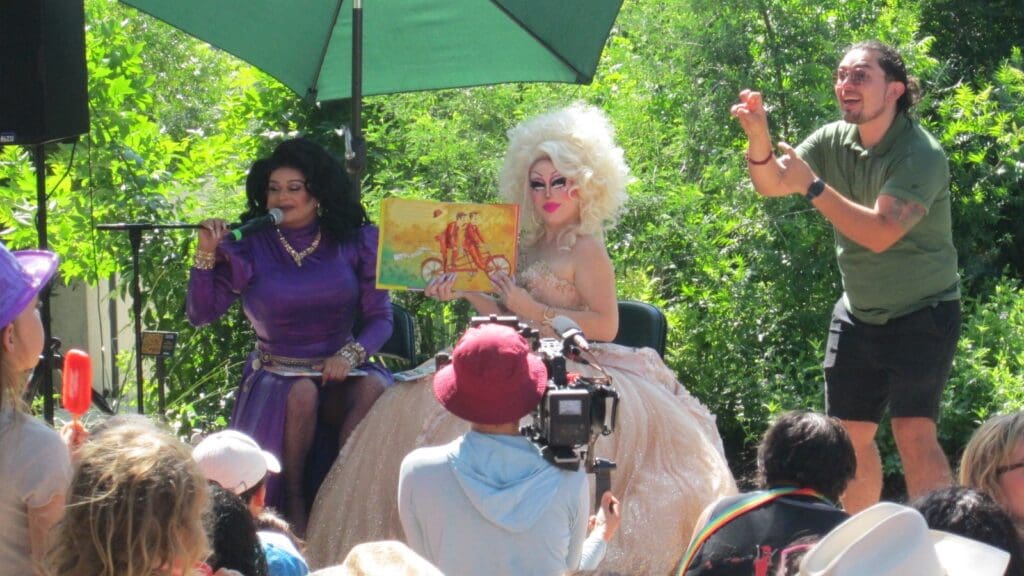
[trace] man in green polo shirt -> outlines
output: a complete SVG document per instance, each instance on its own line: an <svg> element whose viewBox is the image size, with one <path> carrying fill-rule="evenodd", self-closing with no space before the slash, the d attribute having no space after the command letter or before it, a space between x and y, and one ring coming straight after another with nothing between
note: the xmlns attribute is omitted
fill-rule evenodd
<svg viewBox="0 0 1024 576"><path fill-rule="evenodd" d="M951 230L948 162L938 143L908 113L920 93L916 80L908 77L903 59L893 48L874 40L852 45L836 69L834 90L843 119L820 128L795 149L780 141L776 158L760 93L744 89L732 111L748 137L747 161L753 186L763 196L802 194L834 226L837 258L845 291L834 307L824 363L827 413L840 418L854 445L858 463L856 477L842 498L851 515L879 500L882 481L881 464L874 436L886 407L891 415L893 432L904 468L908 493L912 499L951 483L950 465L938 443L935 423L960 331L959 277Z"/></svg>

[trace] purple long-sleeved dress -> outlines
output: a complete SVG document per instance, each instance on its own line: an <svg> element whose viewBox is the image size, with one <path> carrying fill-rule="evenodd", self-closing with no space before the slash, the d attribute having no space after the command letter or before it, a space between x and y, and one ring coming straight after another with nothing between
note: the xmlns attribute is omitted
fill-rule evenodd
<svg viewBox="0 0 1024 576"><path fill-rule="evenodd" d="M379 350L390 336L392 329L392 312L388 292L375 288L378 229L368 225L361 228L355 238L340 244L325 233L315 251L303 259L300 268L285 250L275 229L271 227L235 242L225 241L217 247L215 268L211 270L192 269L188 286L187 313L192 325L201 326L216 321L240 296L244 312L256 332L258 350L272 355L304 359L329 357L355 338L370 355ZM287 395L297 378L278 375L260 367L255 350L246 362L230 426L250 435L265 449L282 458ZM304 228L280 230L292 247L299 252L311 245L320 226L315 223ZM267 483L267 504L282 509L283 493L280 476L272 474ZM366 363L358 368L380 374L390 383L394 381L386 369L374 363ZM362 319L360 333L352 334L357 315ZM315 467L330 466L330 461Z"/></svg>

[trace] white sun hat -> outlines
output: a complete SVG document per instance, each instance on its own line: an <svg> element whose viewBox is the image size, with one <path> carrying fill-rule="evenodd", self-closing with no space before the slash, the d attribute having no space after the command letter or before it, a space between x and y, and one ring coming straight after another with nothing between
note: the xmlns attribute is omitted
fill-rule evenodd
<svg viewBox="0 0 1024 576"><path fill-rule="evenodd" d="M853 516L830 532L804 556L801 562L799 575L805 576L1003 576L1009 561L1009 553L992 546L960 536L936 530L929 530L923 516L912 508L883 501Z"/></svg>

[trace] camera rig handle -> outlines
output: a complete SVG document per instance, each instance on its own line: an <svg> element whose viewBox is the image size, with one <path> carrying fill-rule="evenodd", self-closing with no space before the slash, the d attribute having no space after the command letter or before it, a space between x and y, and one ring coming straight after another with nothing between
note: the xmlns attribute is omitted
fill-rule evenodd
<svg viewBox="0 0 1024 576"><path fill-rule="evenodd" d="M590 470L595 476L595 511L600 510L603 493L611 489L611 481L610 474L616 467L615 463L606 459L596 457L590 465Z"/></svg>

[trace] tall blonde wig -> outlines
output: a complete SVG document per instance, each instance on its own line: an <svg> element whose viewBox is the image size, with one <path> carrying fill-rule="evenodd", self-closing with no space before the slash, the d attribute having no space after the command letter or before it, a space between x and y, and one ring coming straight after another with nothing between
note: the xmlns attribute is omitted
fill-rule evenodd
<svg viewBox="0 0 1024 576"><path fill-rule="evenodd" d="M180 567L187 573L209 553L202 517L207 504L207 483L187 446L172 436L152 429L142 430L134 426L120 426L90 440L81 448L79 460L68 495L64 517L58 527L48 559L51 574L78 576L142 576L170 574L173 568Z"/></svg>
<svg viewBox="0 0 1024 576"><path fill-rule="evenodd" d="M580 223L560 240L570 247L579 233L603 238L604 232L614 224L627 198L625 189L630 177L623 150L614 141L614 129L606 115L596 107L580 103L571 106L553 111L522 122L508 132L509 142L504 164L500 173L500 193L503 199L520 205L521 233L526 244L534 243L543 232L541 220L535 211L529 190L529 170L537 160L549 159L562 176L573 181L578 188L581 208Z"/></svg>
<svg viewBox="0 0 1024 576"><path fill-rule="evenodd" d="M1005 496L1001 488L998 468L1010 464L1012 453L1020 442L1024 442L1024 412L1019 412L992 417L981 425L972 436L961 458L959 474L960 484L989 494L998 502L1005 505Z"/></svg>

